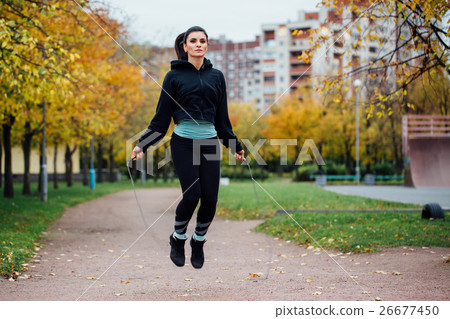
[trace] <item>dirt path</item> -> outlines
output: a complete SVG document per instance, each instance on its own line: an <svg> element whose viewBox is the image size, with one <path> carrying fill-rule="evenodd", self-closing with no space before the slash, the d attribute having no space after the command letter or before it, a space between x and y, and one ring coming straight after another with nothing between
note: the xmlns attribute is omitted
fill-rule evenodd
<svg viewBox="0 0 450 319"><path fill-rule="evenodd" d="M151 224L175 201L174 205L138 240L144 229L131 190L114 194L68 209L63 217L46 232L39 255L26 273L32 277L15 281L0 280L0 300L274 300L371 300L378 297L384 300L450 300L449 287L450 263L442 262L450 253L450 248L401 247L374 254L344 255L328 250L334 260L324 252L308 249L258 233L252 230L260 221L228 221L217 218L211 226L205 246L206 262L200 271L187 264L184 268L175 267L168 257L169 251L168 237L171 232L174 213L181 191L174 188L138 190L138 196L144 208L147 221ZM118 258L134 241L135 243L119 260ZM187 232L192 234L194 219ZM190 248L187 244L187 257L190 253ZM105 273L98 281L94 280Z"/></svg>

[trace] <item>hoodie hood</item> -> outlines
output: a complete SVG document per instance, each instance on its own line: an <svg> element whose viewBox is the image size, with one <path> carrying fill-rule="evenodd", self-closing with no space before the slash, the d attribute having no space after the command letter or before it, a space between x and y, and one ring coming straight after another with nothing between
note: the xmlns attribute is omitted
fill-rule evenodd
<svg viewBox="0 0 450 319"><path fill-rule="evenodd" d="M171 68L172 70L179 69L196 69L194 65L186 60L175 60L171 61ZM203 64L200 69L211 69L213 65L212 64L210 60L206 58L204 58L204 60Z"/></svg>

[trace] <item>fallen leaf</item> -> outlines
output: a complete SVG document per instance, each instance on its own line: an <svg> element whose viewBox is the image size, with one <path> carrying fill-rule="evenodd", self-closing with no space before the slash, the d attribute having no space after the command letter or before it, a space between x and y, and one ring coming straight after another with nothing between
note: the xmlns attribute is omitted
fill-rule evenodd
<svg viewBox="0 0 450 319"><path fill-rule="evenodd" d="M314 282L314 280L310 279L306 279L305 282L311 283L309 282Z"/></svg>
<svg viewBox="0 0 450 319"><path fill-rule="evenodd" d="M383 274L385 275L388 274L387 272L380 270L378 270L372 273Z"/></svg>
<svg viewBox="0 0 450 319"><path fill-rule="evenodd" d="M137 267L141 269L145 268L144 267L143 265L134 265Z"/></svg>
<svg viewBox="0 0 450 319"><path fill-rule="evenodd" d="M249 273L250 276L256 277L260 277L260 275L255 273Z"/></svg>
<svg viewBox="0 0 450 319"><path fill-rule="evenodd" d="M114 295L119 296L125 295L125 293L117 293Z"/></svg>
<svg viewBox="0 0 450 319"><path fill-rule="evenodd" d="M376 296L375 301L381 301L383 300L379 297L377 297Z"/></svg>
<svg viewBox="0 0 450 319"><path fill-rule="evenodd" d="M319 291L316 292L314 292L313 295L320 295L323 293Z"/></svg>
<svg viewBox="0 0 450 319"><path fill-rule="evenodd" d="M370 292L368 291L364 291L360 294L370 294Z"/></svg>
<svg viewBox="0 0 450 319"><path fill-rule="evenodd" d="M159 279L163 277L161 276L155 276L155 278Z"/></svg>
<svg viewBox="0 0 450 319"><path fill-rule="evenodd" d="M124 283L127 284L131 282L129 281L125 281L121 280L120 283Z"/></svg>
<svg viewBox="0 0 450 319"><path fill-rule="evenodd" d="M394 272L396 271L392 272L392 275L397 275L395 276L404 275L402 273L398 272Z"/></svg>
<svg viewBox="0 0 450 319"><path fill-rule="evenodd" d="M305 253L301 255L301 257L305 257L309 254Z"/></svg>
<svg viewBox="0 0 450 319"><path fill-rule="evenodd" d="M91 280L96 280L99 278L93 277L86 277L86 279Z"/></svg>
<svg viewBox="0 0 450 319"><path fill-rule="evenodd" d="M99 284L98 287L104 287L106 285L102 284Z"/></svg>
<svg viewBox="0 0 450 319"><path fill-rule="evenodd" d="M190 278L186 278L183 280L188 281L192 281L192 279Z"/></svg>
<svg viewBox="0 0 450 319"><path fill-rule="evenodd" d="M50 276L56 276L56 274L54 273L49 273Z"/></svg>
<svg viewBox="0 0 450 319"><path fill-rule="evenodd" d="M351 276L350 277L354 279L358 279L359 277L355 275Z"/></svg>

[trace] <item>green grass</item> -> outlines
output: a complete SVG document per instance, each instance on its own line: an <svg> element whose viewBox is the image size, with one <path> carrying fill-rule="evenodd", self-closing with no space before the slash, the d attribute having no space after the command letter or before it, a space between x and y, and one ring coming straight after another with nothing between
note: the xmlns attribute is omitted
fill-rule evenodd
<svg viewBox="0 0 450 319"><path fill-rule="evenodd" d="M261 213L259 210L257 201L253 188L252 181L237 183L232 183L228 186L220 186L217 214L227 218L237 220L267 218L274 216L277 210L281 210L283 208L287 210L304 209L376 209L421 208L421 206L378 200L334 193L315 187L313 183L292 183L258 182L262 187L256 186L256 190L261 203ZM268 194L272 196L281 207L272 200Z"/></svg>
<svg viewBox="0 0 450 319"><path fill-rule="evenodd" d="M378 251L383 247L391 247L407 245L414 246L433 246L450 247L450 228L449 213L445 214L446 220L421 220L421 214L422 206L397 203L334 193L316 187L311 183L277 183L265 182L260 184L267 192L256 186L261 203L261 214L259 210L251 182L245 183L233 183L229 186L221 186L219 195L218 214L226 218L238 220L260 218L268 218L265 222L257 226L256 230L303 245L321 246L326 249L337 249L343 252L371 252ZM365 209L381 209L380 213L294 213L290 214L297 222L285 214L275 216L276 211L283 208L287 210L302 209L338 209L342 210ZM387 213L382 210L396 208L417 208L417 213ZM270 198L269 193L281 207Z"/></svg>
<svg viewBox="0 0 450 319"><path fill-rule="evenodd" d="M292 218L286 215L278 215L257 226L256 230L303 245L335 249L345 252L370 252L379 251L383 247L410 246L427 246L450 247L450 213L445 213L445 220L427 220L421 219L421 213L385 213L333 213L329 214L299 213L291 214Z"/></svg>
<svg viewBox="0 0 450 319"><path fill-rule="evenodd" d="M18 183L14 185L15 199L0 198L0 273L6 277L10 276L15 272L21 272L23 268L22 264L26 263L26 260L33 255L42 232L46 230L51 222L56 220L62 216L65 208L100 197L104 195L132 188L131 182L127 179L122 181L113 183L105 182L96 184L96 189L93 191L77 182L71 188L67 187L65 183L60 183L60 188L55 190L51 183L49 185L47 202L41 202L36 183L32 184L33 193L27 196L21 195L22 188L22 184ZM139 180L136 183L136 188L151 187L179 187L179 183L177 179L173 182L164 183L160 179L156 184L150 179L144 187Z"/></svg>

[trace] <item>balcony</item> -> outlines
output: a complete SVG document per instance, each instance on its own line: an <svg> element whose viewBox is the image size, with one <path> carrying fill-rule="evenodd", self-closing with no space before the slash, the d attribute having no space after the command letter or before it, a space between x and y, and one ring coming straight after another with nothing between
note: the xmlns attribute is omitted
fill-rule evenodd
<svg viewBox="0 0 450 319"><path fill-rule="evenodd" d="M299 64L301 65L296 65L290 68L290 76L295 75L299 76L303 74L306 75L310 75L311 71L311 66L306 64Z"/></svg>

